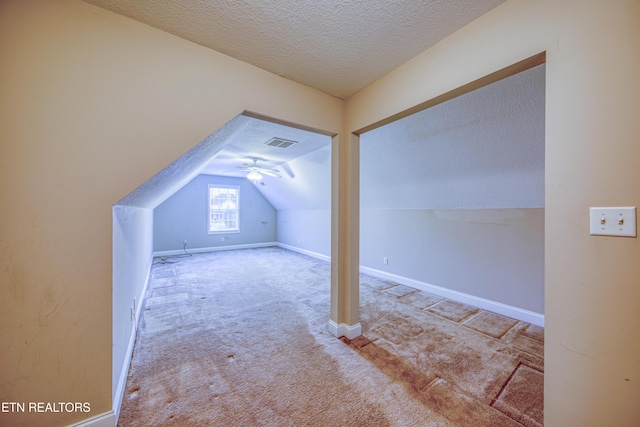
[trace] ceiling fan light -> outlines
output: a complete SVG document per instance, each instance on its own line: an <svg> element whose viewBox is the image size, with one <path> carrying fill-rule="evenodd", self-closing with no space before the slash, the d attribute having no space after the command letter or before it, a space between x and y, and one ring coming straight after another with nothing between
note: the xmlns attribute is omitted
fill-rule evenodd
<svg viewBox="0 0 640 427"><path fill-rule="evenodd" d="M247 176L247 179L251 180L254 184L258 183L256 182L262 179L262 175L257 171L253 170L252 171L251 170Z"/></svg>

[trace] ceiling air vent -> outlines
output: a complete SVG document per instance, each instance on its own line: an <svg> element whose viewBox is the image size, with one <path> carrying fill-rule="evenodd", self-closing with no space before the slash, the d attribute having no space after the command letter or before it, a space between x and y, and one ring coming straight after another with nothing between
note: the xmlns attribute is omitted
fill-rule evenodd
<svg viewBox="0 0 640 427"><path fill-rule="evenodd" d="M297 141L288 140L281 138L275 137L264 143L267 145L274 147L283 148L287 148L291 146L292 145L297 143Z"/></svg>

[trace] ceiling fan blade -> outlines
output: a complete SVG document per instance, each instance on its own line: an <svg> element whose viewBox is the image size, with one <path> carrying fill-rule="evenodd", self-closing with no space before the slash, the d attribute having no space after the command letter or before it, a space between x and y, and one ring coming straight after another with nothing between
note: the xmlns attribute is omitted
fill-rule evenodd
<svg viewBox="0 0 640 427"><path fill-rule="evenodd" d="M264 169L259 169L258 171L259 173L274 177L280 178L282 176L276 171Z"/></svg>

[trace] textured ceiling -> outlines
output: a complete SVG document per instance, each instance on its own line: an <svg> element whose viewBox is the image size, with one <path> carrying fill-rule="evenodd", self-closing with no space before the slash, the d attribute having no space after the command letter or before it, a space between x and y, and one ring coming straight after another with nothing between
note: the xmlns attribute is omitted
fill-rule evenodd
<svg viewBox="0 0 640 427"><path fill-rule="evenodd" d="M83 0L90 3L152 26L340 98L346 98L500 4L505 0L376 0L313 1L309 0ZM361 200L364 208L386 208L535 207L544 203L544 67L538 67L362 135L361 142ZM186 162L196 172L232 176L244 176L238 170L249 157L261 157L260 166L278 169L282 178L265 177L257 187L277 209L328 209L330 204L330 137L320 135L240 115L227 128L218 131L175 163L175 169L184 170ZM301 141L291 148L279 149L264 145L272 136Z"/></svg>
<svg viewBox="0 0 640 427"><path fill-rule="evenodd" d="M540 65L368 132L361 135L361 204L362 208L448 209L523 208L544 208L545 132L545 65Z"/></svg>
<svg viewBox="0 0 640 427"><path fill-rule="evenodd" d="M247 172L243 169L252 163L249 158L260 158L258 166L275 170L282 176L278 178L265 175L256 187L276 209L320 209L329 206L331 195L330 191L331 171L331 137L262 120L240 116L244 124L240 131L226 138L226 144L212 159L208 166L203 169L202 173L206 174L239 177L246 178ZM272 136L297 142L286 148L273 147L265 144Z"/></svg>
<svg viewBox="0 0 640 427"><path fill-rule="evenodd" d="M361 208L366 209L472 209L497 208L544 208L545 65L540 65L361 135L360 153L361 169ZM330 137L251 118L243 117L243 127L225 137L227 143L203 173L243 177L247 174L238 170L249 155L265 158L261 165L280 171L281 178L266 177L256 186L276 209L329 209L331 198L331 160ZM273 136L300 141L296 147L282 149L267 146L263 143Z"/></svg>
<svg viewBox="0 0 640 427"><path fill-rule="evenodd" d="M223 53L287 78L343 99L348 97L500 4L505 0L375 0L337 0L331 1L299 0L83 0L90 3Z"/></svg>
<svg viewBox="0 0 640 427"><path fill-rule="evenodd" d="M251 158L259 158L258 166L266 168L275 168L283 174L288 174L287 163L295 159L322 148L330 145L331 140L329 136L290 127L268 121L246 118L246 124L241 132L227 139L227 143L203 172L207 174L241 177L245 177L247 173L240 170L252 163ZM265 144L274 137L297 142L286 148L275 147Z"/></svg>

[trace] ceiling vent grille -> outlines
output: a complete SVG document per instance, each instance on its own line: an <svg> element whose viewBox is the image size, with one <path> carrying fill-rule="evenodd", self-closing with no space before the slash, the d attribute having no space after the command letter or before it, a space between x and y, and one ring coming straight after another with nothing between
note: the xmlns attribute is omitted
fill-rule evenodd
<svg viewBox="0 0 640 427"><path fill-rule="evenodd" d="M274 147L283 148L287 148L291 146L292 145L297 144L297 141L288 140L281 138L275 137L264 143L267 145Z"/></svg>

